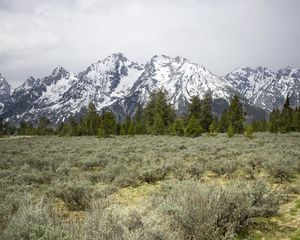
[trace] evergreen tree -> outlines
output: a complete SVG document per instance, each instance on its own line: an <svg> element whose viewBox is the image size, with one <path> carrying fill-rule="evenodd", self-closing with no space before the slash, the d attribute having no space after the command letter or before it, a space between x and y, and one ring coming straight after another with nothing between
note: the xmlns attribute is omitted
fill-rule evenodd
<svg viewBox="0 0 300 240"><path fill-rule="evenodd" d="M29 122L21 121L20 123L19 130L19 134L22 135L34 135L35 131L33 126L31 122Z"/></svg>
<svg viewBox="0 0 300 240"><path fill-rule="evenodd" d="M171 130L171 134L177 136L184 136L184 127L182 119L179 118L178 117L172 125Z"/></svg>
<svg viewBox="0 0 300 240"><path fill-rule="evenodd" d="M86 125L87 130L86 128L87 135L96 135L99 127L100 121L99 115L97 113L95 105L93 103L89 103L87 112L85 117Z"/></svg>
<svg viewBox="0 0 300 240"><path fill-rule="evenodd" d="M228 121L228 114L227 109L224 109L224 110L221 115L220 119L218 123L218 131L222 133L226 133L227 130L229 126Z"/></svg>
<svg viewBox="0 0 300 240"><path fill-rule="evenodd" d="M267 129L267 123L265 119L260 120L251 122L253 123L251 124L254 132L265 132Z"/></svg>
<svg viewBox="0 0 300 240"><path fill-rule="evenodd" d="M280 111L279 109L275 109L271 112L269 122L269 131L272 133L277 133L279 130L279 125Z"/></svg>
<svg viewBox="0 0 300 240"><path fill-rule="evenodd" d="M212 107L212 96L211 92L207 92L204 96L204 98L201 102L201 108L199 120L200 120L200 124L205 132L209 132L209 127L212 122L213 122Z"/></svg>
<svg viewBox="0 0 300 240"><path fill-rule="evenodd" d="M141 104L139 103L137 106L133 119L133 121L135 128L135 133L138 134L144 134L145 132L145 126L143 116L143 108Z"/></svg>
<svg viewBox="0 0 300 240"><path fill-rule="evenodd" d="M128 129L128 135L132 136L135 135L135 129L136 131L135 125L133 121L132 120Z"/></svg>
<svg viewBox="0 0 300 240"><path fill-rule="evenodd" d="M243 110L242 105L237 95L235 95L231 101L230 104L228 111L228 114L227 114L229 125L231 124L235 133L243 133L244 129L244 126L243 126L245 119L245 115Z"/></svg>
<svg viewBox="0 0 300 240"><path fill-rule="evenodd" d="M227 131L227 136L230 138L234 136L234 129L231 123L230 123L228 128Z"/></svg>
<svg viewBox="0 0 300 240"><path fill-rule="evenodd" d="M4 135L4 122L3 118L0 117L0 137L3 137Z"/></svg>
<svg viewBox="0 0 300 240"><path fill-rule="evenodd" d="M165 128L164 124L163 119L159 113L156 113L154 121L153 132L153 134L158 135L163 135L165 132Z"/></svg>
<svg viewBox="0 0 300 240"><path fill-rule="evenodd" d="M287 133L293 131L293 114L294 116L293 110L290 106L290 104L289 97L287 97L281 113L280 115L279 122L279 131L282 133Z"/></svg>
<svg viewBox="0 0 300 240"><path fill-rule="evenodd" d="M192 116L194 116L199 120L201 116L202 106L202 104L200 98L197 96L193 96L191 99L191 103L189 104L188 111L188 120L190 120Z"/></svg>
<svg viewBox="0 0 300 240"><path fill-rule="evenodd" d="M194 116L192 116L189 121L188 125L186 129L186 136L196 137L201 135L203 131L203 130L200 124L199 125L199 120Z"/></svg>
<svg viewBox="0 0 300 240"><path fill-rule="evenodd" d="M254 132L254 130L252 125L247 125L245 129L244 135L246 136L244 137L251 138L249 139L253 138L254 134L253 136Z"/></svg>
<svg viewBox="0 0 300 240"><path fill-rule="evenodd" d="M58 126L55 131L55 135L62 136L64 136L63 129L64 131L65 126L64 122L61 122Z"/></svg>
<svg viewBox="0 0 300 240"><path fill-rule="evenodd" d="M49 127L50 123L51 123L49 119L44 116L42 116L39 120L37 128L37 134L40 135L46 135L51 133L51 129Z"/></svg>
<svg viewBox="0 0 300 240"><path fill-rule="evenodd" d="M120 135L129 135L129 129L132 124L132 122L130 116L126 116L126 117L122 125L121 124Z"/></svg>
<svg viewBox="0 0 300 240"><path fill-rule="evenodd" d="M212 122L209 127L209 134L212 136L216 135L217 128L214 122Z"/></svg>
<svg viewBox="0 0 300 240"><path fill-rule="evenodd" d="M149 101L146 105L144 111L144 116L146 128L148 133L153 133L157 134L158 130L158 127L161 128L161 124L160 121L162 121L162 127L164 130L163 132L160 128L158 132L162 132L165 133L167 128L168 130L171 125L175 119L175 112L172 106L168 101L167 94L164 90L160 90L160 91L152 93L150 96L150 100Z"/></svg>
<svg viewBox="0 0 300 240"><path fill-rule="evenodd" d="M116 134L116 122L114 114L110 111L106 112L104 112L101 117L101 122L100 126L98 130L98 136L106 138Z"/></svg>
<svg viewBox="0 0 300 240"><path fill-rule="evenodd" d="M296 131L300 132L300 107L299 107L295 109L294 114L294 119L293 117L294 123L294 127L295 131Z"/></svg>
<svg viewBox="0 0 300 240"><path fill-rule="evenodd" d="M86 116L82 116L79 121L78 128L78 135L81 136L89 135L89 133L86 120L85 117ZM100 119L99 122L100 124Z"/></svg>
<svg viewBox="0 0 300 240"><path fill-rule="evenodd" d="M70 117L72 118L69 118L69 122L68 123L69 127L69 131L68 135L71 136L78 136L79 134L79 129L78 124L74 117Z"/></svg>

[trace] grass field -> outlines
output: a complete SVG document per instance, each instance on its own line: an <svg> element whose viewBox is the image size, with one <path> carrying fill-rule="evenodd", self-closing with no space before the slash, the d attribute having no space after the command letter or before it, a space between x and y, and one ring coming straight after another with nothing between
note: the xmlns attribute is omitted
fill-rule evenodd
<svg viewBox="0 0 300 240"><path fill-rule="evenodd" d="M213 137L204 135L198 138L192 138L161 136L140 136L99 139L95 137L24 137L0 139L0 239L151 239L289 239L296 240L300 238L300 133L280 134L257 133L254 139L248 139L241 135L235 135L233 139L221 134Z"/></svg>

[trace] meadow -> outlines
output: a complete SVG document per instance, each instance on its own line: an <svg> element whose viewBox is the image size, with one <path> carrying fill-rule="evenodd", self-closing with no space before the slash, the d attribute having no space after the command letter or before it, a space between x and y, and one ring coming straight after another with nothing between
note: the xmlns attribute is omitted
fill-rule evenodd
<svg viewBox="0 0 300 240"><path fill-rule="evenodd" d="M250 139L238 134L229 139L224 133L214 136L204 135L194 138L170 136L119 136L108 138L89 137L23 136L0 139L0 239L10 240L19 239L49 240L60 239L144 239L148 240L171 239L211 240L226 239L300 239L300 133L283 134L255 133L255 137Z"/></svg>

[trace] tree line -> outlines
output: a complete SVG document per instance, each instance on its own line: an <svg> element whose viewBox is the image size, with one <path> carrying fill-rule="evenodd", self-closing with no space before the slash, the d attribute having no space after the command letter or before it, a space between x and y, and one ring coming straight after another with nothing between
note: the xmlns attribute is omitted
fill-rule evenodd
<svg viewBox="0 0 300 240"><path fill-rule="evenodd" d="M45 117L41 117L36 127L30 122L21 121L19 128L10 125L2 119L0 119L0 136L17 134L22 135L48 135L71 136L90 136L109 137L115 135L170 135L196 137L206 133L213 136L218 133L227 133L230 138L235 134L243 134L252 138L253 132L264 131L287 133L293 131L300 131L300 107L293 109L290 105L288 96L282 109L274 109L270 115L269 120L254 121L249 124L245 124L246 114L243 109L242 104L237 94L230 101L229 107L224 110L219 118L212 111L212 103L213 101L211 92L207 92L202 100L197 96L192 97L188 106L187 112L182 116L177 116L174 108L171 104L168 98L167 92L162 89L151 94L148 102L144 107L139 103L134 114L135 115L125 117L122 121L118 121L115 114L112 111L106 110L99 115L94 104L90 103L85 114L78 121L73 117L69 118L66 122L62 122L57 128L51 128L51 122Z"/></svg>

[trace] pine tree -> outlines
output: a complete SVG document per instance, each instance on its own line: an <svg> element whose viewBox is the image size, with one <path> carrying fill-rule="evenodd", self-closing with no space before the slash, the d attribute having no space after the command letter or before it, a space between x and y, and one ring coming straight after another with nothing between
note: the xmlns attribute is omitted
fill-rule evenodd
<svg viewBox="0 0 300 240"><path fill-rule="evenodd" d="M245 137L250 138L250 139L254 137L254 133L253 126L251 125L247 125L244 132Z"/></svg>
<svg viewBox="0 0 300 240"><path fill-rule="evenodd" d="M107 138L111 136L116 134L116 122L114 114L112 112L108 111L109 112L104 112L101 117L101 123L98 130L98 136L101 137Z"/></svg>
<svg viewBox="0 0 300 240"><path fill-rule="evenodd" d="M52 131L48 128L50 124L51 123L49 119L44 116L42 116L39 120L37 128L37 134L40 135L45 135L50 133Z"/></svg>
<svg viewBox="0 0 300 240"><path fill-rule="evenodd" d="M134 122L131 121L130 125L128 129L128 135L132 136L135 135L135 130L136 130Z"/></svg>
<svg viewBox="0 0 300 240"><path fill-rule="evenodd" d="M216 130L217 130L216 126L214 122L212 122L209 127L209 132L210 136L215 136L216 134Z"/></svg>
<svg viewBox="0 0 300 240"><path fill-rule="evenodd" d="M0 137L3 137L4 135L4 122L3 118L0 117Z"/></svg>
<svg viewBox="0 0 300 240"><path fill-rule="evenodd" d="M21 135L33 135L35 134L35 130L32 123L30 122L21 121L20 124L18 133Z"/></svg>
<svg viewBox="0 0 300 240"><path fill-rule="evenodd" d="M164 124L163 119L160 115L159 113L156 113L154 121L153 132L153 134L158 135L163 135L165 131L165 127Z"/></svg>
<svg viewBox="0 0 300 240"><path fill-rule="evenodd" d="M204 98L201 102L201 108L199 120L200 120L200 124L205 132L209 132L209 127L212 122L213 122L212 107L212 96L211 92L207 92L204 96Z"/></svg>
<svg viewBox="0 0 300 240"><path fill-rule="evenodd" d="M120 135L129 135L129 129L132 124L132 122L130 116L126 116L126 117L122 125L121 124Z"/></svg>
<svg viewBox="0 0 300 240"><path fill-rule="evenodd" d="M227 130L229 126L228 121L228 114L227 109L224 109L224 110L221 115L220 119L218 123L218 131L222 133L226 133Z"/></svg>
<svg viewBox="0 0 300 240"><path fill-rule="evenodd" d="M141 104L139 103L137 106L133 119L133 121L135 128L135 134L144 134L145 132L145 126L143 116L143 108Z"/></svg>
<svg viewBox="0 0 300 240"><path fill-rule="evenodd" d="M230 104L228 111L228 115L227 113L229 125L231 124L235 133L243 133L244 129L244 126L243 126L245 119L245 114L243 110L242 105L237 95L235 95L231 101Z"/></svg>
<svg viewBox="0 0 300 240"><path fill-rule="evenodd" d="M97 113L95 105L91 102L92 103L89 103L87 112L85 116L86 126L87 130L86 128L87 135L96 135L99 127L100 121L99 116Z"/></svg>
<svg viewBox="0 0 300 240"><path fill-rule="evenodd" d="M182 119L178 118L177 118L173 124L171 128L171 134L177 136L184 136L184 127Z"/></svg>
<svg viewBox="0 0 300 240"><path fill-rule="evenodd" d="M293 129L293 114L294 116L293 110L290 106L290 104L289 97L287 97L281 113L280 115L279 122L279 131L282 133L287 133L292 131Z"/></svg>
<svg viewBox="0 0 300 240"><path fill-rule="evenodd" d="M251 123L254 132L265 132L267 129L267 123L265 119L261 119L263 120L253 121L252 120L252 125Z"/></svg>
<svg viewBox="0 0 300 240"><path fill-rule="evenodd" d="M192 102L189 104L188 111L188 120L190 120L193 115L194 117L195 115L196 119L200 119L201 115L202 108L202 104L201 99L197 96L193 96L190 101Z"/></svg>
<svg viewBox="0 0 300 240"><path fill-rule="evenodd" d="M84 136L89 135L87 124L85 117L86 116L82 116L79 121L78 128L78 135L80 136Z"/></svg>
<svg viewBox="0 0 300 240"><path fill-rule="evenodd" d="M198 119L194 116L192 116L189 121L188 125L185 132L186 134L186 136L195 137L197 137L201 135L203 131L203 130L200 124Z"/></svg>
<svg viewBox="0 0 300 240"><path fill-rule="evenodd" d="M231 123L230 124L227 130L227 136L230 138L234 136L234 129Z"/></svg>
<svg viewBox="0 0 300 240"><path fill-rule="evenodd" d="M279 109L275 109L271 112L269 122L269 131L272 133L277 133L279 130L279 123L280 113Z"/></svg>
<svg viewBox="0 0 300 240"><path fill-rule="evenodd" d="M157 123L161 124L158 121L155 125L155 120L160 121L159 117L160 118L161 118L164 131L163 130L164 134L168 128L171 126L175 119L175 112L172 106L168 101L167 94L164 90L160 90L160 91L152 93L150 96L150 100L149 101L146 105L144 109L144 116L146 128L148 133L152 133L157 132ZM161 130L158 131L162 132ZM153 129L156 128L155 130Z"/></svg>
<svg viewBox="0 0 300 240"><path fill-rule="evenodd" d="M74 117L70 117L72 118L69 118L69 122L68 123L69 127L69 131L68 135L71 136L78 136L79 134L78 124Z"/></svg>
<svg viewBox="0 0 300 240"><path fill-rule="evenodd" d="M300 132L300 107L299 107L295 109L294 113L294 117L293 119L294 123L294 127L295 131L296 131Z"/></svg>

